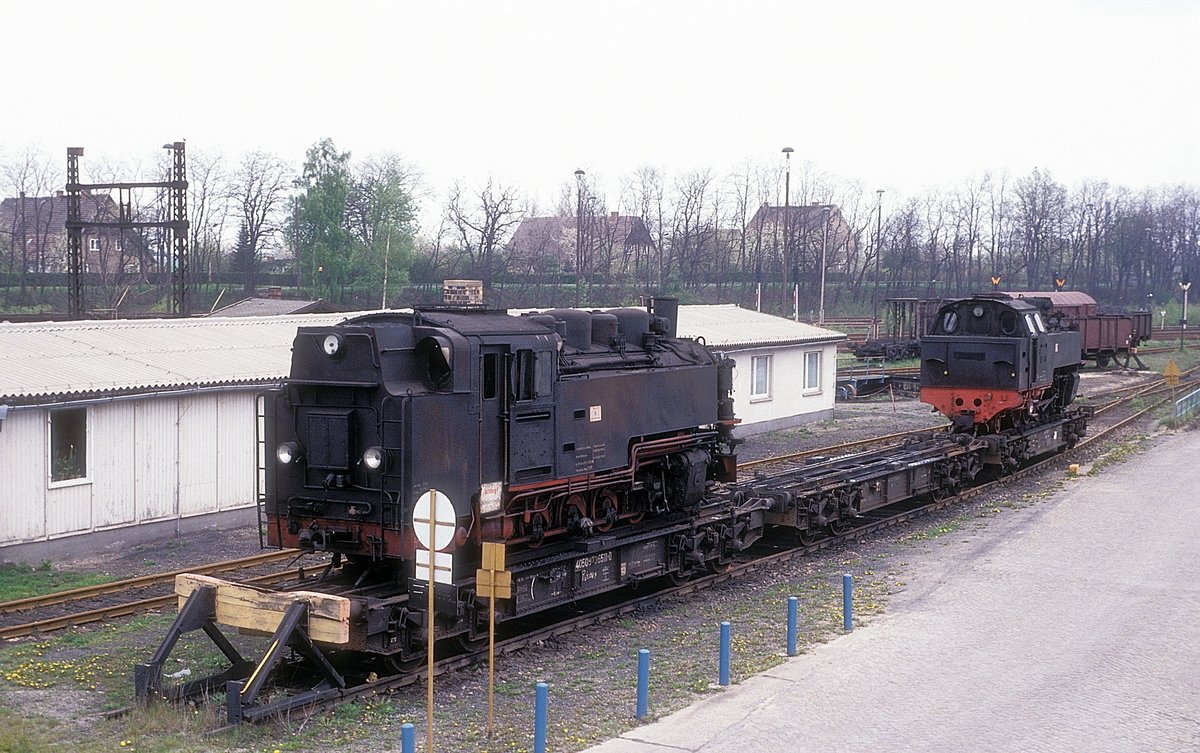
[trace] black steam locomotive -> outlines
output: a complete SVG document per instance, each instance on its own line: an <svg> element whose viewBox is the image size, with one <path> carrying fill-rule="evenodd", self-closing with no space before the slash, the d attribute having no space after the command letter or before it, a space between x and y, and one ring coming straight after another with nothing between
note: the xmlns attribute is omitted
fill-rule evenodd
<svg viewBox="0 0 1200 753"><path fill-rule="evenodd" d="M483 541L506 544L516 592L502 617L517 616L646 577L690 572L747 544L722 531L738 522L729 514L711 524L696 522L711 482L734 480L732 361L675 334L676 301L658 299L652 311L624 308L601 312L559 310L515 317L505 312L449 308L362 316L332 327L302 328L294 341L291 377L266 403L266 444L276 453L266 472L265 517L269 544L334 554L359 581L392 584L397 592L370 607L380 613L359 635L360 648L384 652L407 649L405 623L419 624L422 604L409 607L403 596L424 593L426 581L413 576L419 537L413 507L432 490L454 507L450 578L435 589L443 633L471 635L480 627L472 589ZM569 583L562 563L583 553L594 554L593 573L575 563Z"/></svg>
<svg viewBox="0 0 1200 753"><path fill-rule="evenodd" d="M952 301L940 307L929 334L921 339L921 399L951 420L955 430L987 438L993 447L987 461L1009 470L1037 455L1073 446L1086 429L1088 409L1073 405L1079 388L1080 332L1046 325L1037 306L1000 292Z"/></svg>

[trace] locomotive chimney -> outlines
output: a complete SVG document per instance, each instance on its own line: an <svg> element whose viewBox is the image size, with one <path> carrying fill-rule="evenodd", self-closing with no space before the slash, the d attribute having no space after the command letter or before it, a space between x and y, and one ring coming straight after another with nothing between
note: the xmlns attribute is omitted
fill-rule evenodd
<svg viewBox="0 0 1200 753"><path fill-rule="evenodd" d="M654 315L661 317L667 320L667 325L665 336L671 338L677 337L677 321L679 305L679 299L675 297L657 297L651 298L651 310Z"/></svg>

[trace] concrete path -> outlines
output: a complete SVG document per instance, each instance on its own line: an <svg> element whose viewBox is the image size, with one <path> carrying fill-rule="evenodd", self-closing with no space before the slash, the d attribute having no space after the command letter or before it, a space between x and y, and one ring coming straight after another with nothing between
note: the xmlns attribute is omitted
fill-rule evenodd
<svg viewBox="0 0 1200 753"><path fill-rule="evenodd" d="M588 750L593 753L800 751L1061 752L1200 751L1200 430L1165 437L1151 450L1093 476L1071 481L1055 498L1018 512L1006 511L973 540L917 556L905 592L894 597L885 616L711 698Z"/></svg>

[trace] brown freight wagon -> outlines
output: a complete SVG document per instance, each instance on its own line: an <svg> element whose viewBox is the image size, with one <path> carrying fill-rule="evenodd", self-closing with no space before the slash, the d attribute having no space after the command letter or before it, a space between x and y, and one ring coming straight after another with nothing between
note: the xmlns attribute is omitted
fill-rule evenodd
<svg viewBox="0 0 1200 753"><path fill-rule="evenodd" d="M1127 368L1131 359L1140 367L1145 367L1137 356L1137 346L1150 339L1152 320L1151 311L1139 311L1116 313L1102 313L1092 296L1076 291L1028 291L1009 293L1014 297L1026 299L1038 306L1049 323L1057 322L1066 328L1078 330L1081 335L1082 359L1095 361L1100 368L1117 361Z"/></svg>

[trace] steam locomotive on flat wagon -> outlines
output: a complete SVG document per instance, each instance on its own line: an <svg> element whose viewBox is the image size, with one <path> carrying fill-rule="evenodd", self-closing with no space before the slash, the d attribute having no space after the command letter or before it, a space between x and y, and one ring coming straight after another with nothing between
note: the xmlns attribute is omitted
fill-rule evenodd
<svg viewBox="0 0 1200 753"><path fill-rule="evenodd" d="M380 614L357 642L363 650L406 655L418 650L423 601L407 598L426 589L412 567L419 545L412 510L432 489L451 504L455 515L450 582L435 588L442 632L472 638L481 625L471 585L480 564L480 543L497 542L507 545L515 592L502 617L523 615L639 578L690 572L711 560L724 560L749 543L747 523L728 511L709 523L701 518L711 482L734 480L732 361L694 341L675 337L675 302L658 299L654 312L629 308L600 312L561 310L515 317L501 311L444 309L367 315L333 327L301 328L294 342L292 372L286 386L266 399L266 445L276 449L276 461L266 475L265 520L270 545L333 553L355 577L393 585L396 593L367 607ZM578 562L587 553L597 565L590 571Z"/></svg>
<svg viewBox="0 0 1200 753"><path fill-rule="evenodd" d="M951 420L953 430L985 438L990 448L985 460L1009 472L1022 462L1046 452L1073 446L1085 432L1091 409L1073 405L1078 392L1080 361L1080 332L1047 325L1035 304L1000 293L946 303L938 309L929 334L921 340L921 399Z"/></svg>
<svg viewBox="0 0 1200 753"><path fill-rule="evenodd" d="M1094 361L1101 369L1117 362L1127 369L1133 361L1140 368L1145 368L1137 354L1137 348L1151 338L1152 314L1146 310L1121 311L1101 307L1090 295L1081 292L1056 290L999 293L1027 301L1038 308L1047 327L1055 331L1066 330L1077 331L1080 336L1080 356L1083 361ZM936 318L946 300L909 298L888 298L890 327L889 336L850 346L857 358L875 358L900 359L919 356L921 339L934 330Z"/></svg>
<svg viewBox="0 0 1200 753"><path fill-rule="evenodd" d="M282 388L266 395L263 419L268 458L263 512L269 545L332 554L333 563L321 575L264 592L190 573L177 577L180 615L151 664L139 666L135 682L138 698L162 696L163 664L180 633L203 628L232 660L229 671L168 692L176 698L249 676L247 687L229 693L231 722L256 695L285 645L320 664L333 684L346 687L320 650L372 655L401 670L426 654L426 632L472 644L487 634L486 601L476 589L483 543L505 543L512 596L496 599L497 620L511 620L662 576L679 579L722 568L764 536L782 534L807 543L823 533L838 534L866 513L916 496L953 494L989 468L1004 474L1029 458L1071 446L1085 432L1088 410L1073 405L1078 383L1079 333L1050 331L1034 306L1002 296L985 296L945 304L922 348L924 399L951 418L954 429L897 446L806 461L741 480L736 479L732 361L695 341L675 336L676 301L657 299L651 309L561 310L518 316L496 311L444 309L372 314L329 327L301 328L294 341L291 374ZM418 577L420 504L453 529L443 549L451 564L433 577L434 614L427 614L429 576ZM255 669L215 636L217 623L276 635L267 654ZM449 522L434 514L434 493L452 509Z"/></svg>

